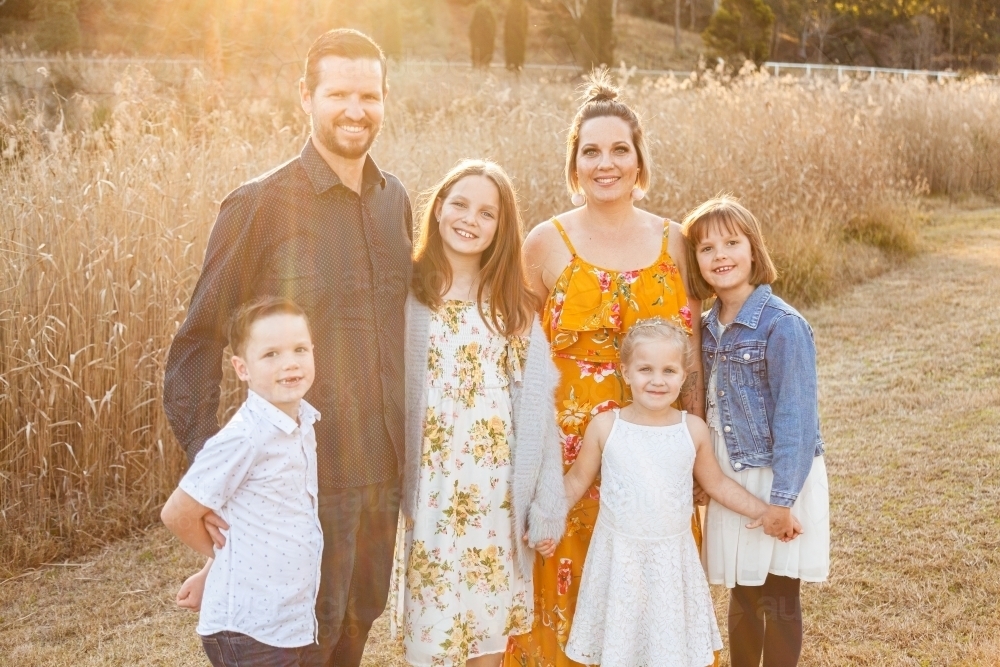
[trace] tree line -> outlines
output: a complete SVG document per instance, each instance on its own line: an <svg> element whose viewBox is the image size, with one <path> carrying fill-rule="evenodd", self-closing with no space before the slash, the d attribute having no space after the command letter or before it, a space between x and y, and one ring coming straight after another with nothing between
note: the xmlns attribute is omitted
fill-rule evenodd
<svg viewBox="0 0 1000 667"><path fill-rule="evenodd" d="M432 24L436 16L458 7L469 16L466 36L473 65L489 64L501 45L506 66L517 71L526 63L530 30L563 41L579 65L614 64L616 40L629 38L615 31L615 18L625 12L675 26L673 44L662 45L694 61L701 51L736 64L744 59L843 64L921 69L969 69L996 71L1000 57L1000 0L603 0L343 0L97 0L0 0L0 35L16 33L13 42L27 34L33 47L46 51L71 51L83 48L141 49L158 29L164 49L193 53L211 51L222 40L231 48L269 49L279 40L302 40L319 25L353 25L370 30L391 56L402 57L409 42L423 38L415 26ZM681 51L681 32L701 33L703 49ZM118 34L118 42L107 38L96 44L94 34Z"/></svg>

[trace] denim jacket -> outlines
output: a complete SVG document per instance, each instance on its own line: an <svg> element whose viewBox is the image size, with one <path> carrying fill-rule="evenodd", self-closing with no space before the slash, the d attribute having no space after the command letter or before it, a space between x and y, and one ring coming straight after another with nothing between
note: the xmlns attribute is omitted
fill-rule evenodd
<svg viewBox="0 0 1000 667"><path fill-rule="evenodd" d="M773 294L770 285L759 285L745 302L733 322L718 340L719 301L702 319L703 362L705 370L717 372L717 395L708 399L717 401L723 434L734 470L758 467L771 467L774 473L769 504L789 507L793 505L811 469L813 458L823 454L824 447L819 428L816 357L812 329L797 311Z"/></svg>

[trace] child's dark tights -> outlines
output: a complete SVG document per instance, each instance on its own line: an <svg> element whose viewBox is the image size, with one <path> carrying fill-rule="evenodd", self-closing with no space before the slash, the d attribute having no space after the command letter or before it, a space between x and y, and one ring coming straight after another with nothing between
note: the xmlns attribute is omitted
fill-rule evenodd
<svg viewBox="0 0 1000 667"><path fill-rule="evenodd" d="M769 574L762 586L746 586L736 585L732 590L728 617L731 662L732 667L760 667L763 653L763 667L795 667L801 651L803 632L800 598L800 579Z"/></svg>

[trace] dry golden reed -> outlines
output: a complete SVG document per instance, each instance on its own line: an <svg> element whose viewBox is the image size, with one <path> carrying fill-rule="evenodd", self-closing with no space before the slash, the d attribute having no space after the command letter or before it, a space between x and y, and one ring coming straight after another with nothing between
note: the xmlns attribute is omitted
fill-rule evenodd
<svg viewBox="0 0 1000 667"><path fill-rule="evenodd" d="M151 522L184 467L184 458L168 429L161 406L163 364L199 272L208 235L222 197L239 183L297 154L306 138L304 119L296 109L293 71L248 72L246 77L218 84L192 70L156 79L140 68L121 73L64 60L60 72L22 72L0 90L0 465L0 575L84 550ZM746 71L733 80L711 71L692 78L632 79L625 95L643 113L657 169L646 208L675 217L721 190L734 193L762 218L782 276L780 288L795 304L813 300L881 270L894 255L913 252L916 197L926 191L995 193L1000 180L997 161L1000 113L996 87L980 81L941 86L915 82L803 82ZM402 65L392 72L387 126L377 146L376 159L416 193L431 184L461 157L492 157L514 177L527 220L535 222L569 207L562 174L563 140L576 103L575 82Z"/></svg>

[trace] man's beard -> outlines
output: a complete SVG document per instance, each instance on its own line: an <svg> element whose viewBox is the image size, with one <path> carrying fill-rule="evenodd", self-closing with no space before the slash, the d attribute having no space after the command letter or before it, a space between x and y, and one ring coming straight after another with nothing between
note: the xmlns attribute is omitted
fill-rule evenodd
<svg viewBox="0 0 1000 667"><path fill-rule="evenodd" d="M366 119L362 124L370 128L369 139L363 143L353 142L349 144L343 143L337 139L336 122L329 124L313 124L313 133L324 147L332 153L345 159L354 160L364 157L368 152L378 135L379 128Z"/></svg>

